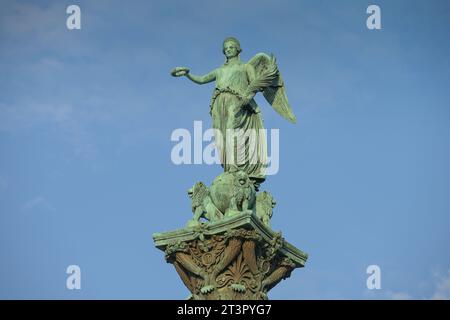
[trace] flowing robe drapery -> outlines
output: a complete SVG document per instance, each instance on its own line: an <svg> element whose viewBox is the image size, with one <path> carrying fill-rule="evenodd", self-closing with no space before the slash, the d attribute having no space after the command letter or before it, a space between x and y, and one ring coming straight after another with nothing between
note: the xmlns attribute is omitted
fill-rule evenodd
<svg viewBox="0 0 450 320"><path fill-rule="evenodd" d="M229 171L234 168L235 169L244 171L252 178L258 180L264 180L267 163L267 154L266 133L263 127L263 121L257 104L252 98L248 104L243 104L243 99L248 93L246 90L251 80L252 74L248 72L248 66L239 61L232 64L223 66L216 70L216 87L213 93L211 104L211 112L215 134L215 144L218 151L221 163L225 171Z"/></svg>

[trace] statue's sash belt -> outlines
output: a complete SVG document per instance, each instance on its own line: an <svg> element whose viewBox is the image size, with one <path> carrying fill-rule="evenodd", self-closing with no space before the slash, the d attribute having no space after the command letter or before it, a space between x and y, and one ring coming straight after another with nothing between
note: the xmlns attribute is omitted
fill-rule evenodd
<svg viewBox="0 0 450 320"><path fill-rule="evenodd" d="M242 94L235 90L229 87L223 88L218 88L216 87L213 92L212 98L211 99L210 110L210 114L212 114L212 111L214 103L218 96L223 93L229 93L235 95L238 99L242 100L243 98Z"/></svg>

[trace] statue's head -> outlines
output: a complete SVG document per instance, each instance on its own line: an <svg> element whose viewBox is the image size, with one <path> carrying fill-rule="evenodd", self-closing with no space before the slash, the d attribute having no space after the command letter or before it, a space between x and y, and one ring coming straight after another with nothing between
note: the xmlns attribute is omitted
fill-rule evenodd
<svg viewBox="0 0 450 320"><path fill-rule="evenodd" d="M203 193L207 192L207 187L201 182L197 182L195 185L188 190L188 195L190 198L194 198L198 196L199 194L203 197Z"/></svg>
<svg viewBox="0 0 450 320"><path fill-rule="evenodd" d="M234 57L239 55L242 50L239 42L236 38L232 37L227 37L223 42L223 52L227 59L230 58Z"/></svg>
<svg viewBox="0 0 450 320"><path fill-rule="evenodd" d="M243 186L246 185L248 177L248 175L243 171L238 171L236 174L237 180L239 184L239 185Z"/></svg>

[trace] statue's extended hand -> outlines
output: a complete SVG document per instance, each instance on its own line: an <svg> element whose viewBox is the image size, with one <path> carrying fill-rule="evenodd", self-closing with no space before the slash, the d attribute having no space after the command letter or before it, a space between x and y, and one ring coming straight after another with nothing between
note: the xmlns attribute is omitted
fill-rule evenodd
<svg viewBox="0 0 450 320"><path fill-rule="evenodd" d="M171 74L172 76L177 77L186 76L189 72L190 71L189 68L183 67L177 67L173 69L172 68Z"/></svg>

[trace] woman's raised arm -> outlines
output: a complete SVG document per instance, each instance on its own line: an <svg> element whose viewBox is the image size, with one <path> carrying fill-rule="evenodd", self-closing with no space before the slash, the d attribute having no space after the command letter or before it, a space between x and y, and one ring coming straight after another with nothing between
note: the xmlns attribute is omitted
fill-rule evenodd
<svg viewBox="0 0 450 320"><path fill-rule="evenodd" d="M186 77L190 79L192 81L198 84L204 84L209 83L216 80L216 70L214 70L203 76L197 76L189 73L189 71L187 72Z"/></svg>
<svg viewBox="0 0 450 320"><path fill-rule="evenodd" d="M216 80L216 70L214 70L207 74L202 76L199 76L191 74L189 68L183 67L177 67L172 70L171 73L172 76L177 77L185 76L192 81L198 84L204 84L209 83L215 80Z"/></svg>

